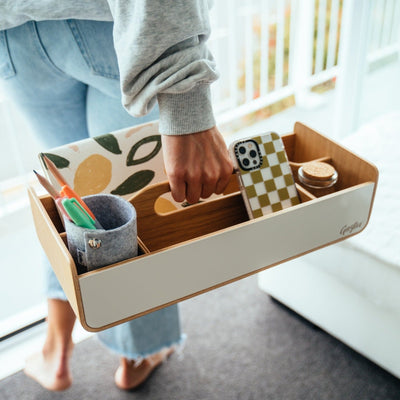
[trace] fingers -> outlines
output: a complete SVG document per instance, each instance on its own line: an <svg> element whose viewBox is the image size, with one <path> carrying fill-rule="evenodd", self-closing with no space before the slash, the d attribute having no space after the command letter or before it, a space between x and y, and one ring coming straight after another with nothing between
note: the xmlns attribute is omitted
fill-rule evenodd
<svg viewBox="0 0 400 400"><path fill-rule="evenodd" d="M187 191L185 182L181 179L177 179L170 176L169 179L170 186L171 190L171 194L173 198L176 202L182 202L185 200Z"/></svg>
<svg viewBox="0 0 400 400"><path fill-rule="evenodd" d="M200 199L202 190L202 186L201 185L197 183L195 184L191 183L187 183L186 188L187 186L186 195L186 199L188 203L193 204L197 203Z"/></svg>
<svg viewBox="0 0 400 400"><path fill-rule="evenodd" d="M186 200L190 203L196 203L202 198L206 199L214 193L221 194L226 187L232 174L233 167L223 137L215 127L208 130L196 133L181 136L177 135L163 136L163 152L166 172L171 186L171 193L175 201L180 202Z"/></svg>
<svg viewBox="0 0 400 400"><path fill-rule="evenodd" d="M223 178L220 179L217 183L215 191L216 194L222 194L228 185L230 178L232 174L232 170L228 175Z"/></svg>
<svg viewBox="0 0 400 400"><path fill-rule="evenodd" d="M204 178L200 177L194 177L183 179L175 179L170 177L171 194L175 201L180 202L184 201L185 199L191 204L197 203L201 199L208 199L213 193L220 194L223 192L229 181L231 173L219 179L219 174L212 177L208 176Z"/></svg>
<svg viewBox="0 0 400 400"><path fill-rule="evenodd" d="M202 198L208 198L214 193L216 185L217 178L207 177L203 177L201 168L197 172L197 174L187 175L185 179L185 184L186 190L185 197L189 204L193 204L198 202Z"/></svg>
<svg viewBox="0 0 400 400"><path fill-rule="evenodd" d="M219 173L215 171L211 176L209 173L202 174L201 178L195 179L188 179L186 182L186 198L188 202L192 204L198 202L200 198L205 199L209 198L213 194L222 194L229 182L233 171L229 168L230 164L228 163L223 173Z"/></svg>
<svg viewBox="0 0 400 400"><path fill-rule="evenodd" d="M222 194L228 185L230 181L231 177L233 173L233 164L227 152L227 158L224 167L223 173L221 173L219 179L216 184L215 193L218 194Z"/></svg>
<svg viewBox="0 0 400 400"><path fill-rule="evenodd" d="M219 179L219 174L214 170L215 171L204 170L203 173L201 181L202 188L201 191L201 198L205 199L209 197L214 193L215 193L216 186Z"/></svg>
<svg viewBox="0 0 400 400"><path fill-rule="evenodd" d="M198 202L202 194L202 183L201 168L187 168L186 171L181 170L176 170L169 173L168 176L170 182L171 194L175 201L180 202L184 201L185 199L191 204Z"/></svg>
<svg viewBox="0 0 400 400"><path fill-rule="evenodd" d="M210 197L214 192L215 194L215 189L213 188L217 187L215 185L205 184L206 185L202 185L201 196L201 198L206 199Z"/></svg>

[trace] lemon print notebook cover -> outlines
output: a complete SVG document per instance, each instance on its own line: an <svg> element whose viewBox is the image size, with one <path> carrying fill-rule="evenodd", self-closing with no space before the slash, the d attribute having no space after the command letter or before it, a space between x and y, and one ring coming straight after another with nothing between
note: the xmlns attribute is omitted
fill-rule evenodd
<svg viewBox="0 0 400 400"><path fill-rule="evenodd" d="M58 183L48 171L43 160L45 154L52 161L71 187L81 196L103 193L115 194L127 199L131 198L135 193L149 184L153 184L167 180L165 172L161 144L161 136L158 130L158 120L148 123L120 130L96 137L86 139L48 150L39 155L43 171L47 177L55 187L59 187ZM157 199L155 206L158 212L165 213L179 209L181 205L175 202L169 193Z"/></svg>
<svg viewBox="0 0 400 400"><path fill-rule="evenodd" d="M232 143L230 147L230 153L234 163L244 201L250 218L256 218L296 205L300 203L294 180L283 143L280 137L277 133L271 132L265 134L244 139Z"/></svg>

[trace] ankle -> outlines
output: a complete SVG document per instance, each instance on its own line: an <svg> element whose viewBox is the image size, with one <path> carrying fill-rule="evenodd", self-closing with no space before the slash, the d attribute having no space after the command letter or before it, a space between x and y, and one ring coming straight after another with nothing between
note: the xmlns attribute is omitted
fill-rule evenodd
<svg viewBox="0 0 400 400"><path fill-rule="evenodd" d="M42 349L42 353L45 358L49 357L54 356L65 358L69 358L72 352L74 346L73 342L71 338L67 339L58 338L58 340L53 340L49 337L45 342Z"/></svg>

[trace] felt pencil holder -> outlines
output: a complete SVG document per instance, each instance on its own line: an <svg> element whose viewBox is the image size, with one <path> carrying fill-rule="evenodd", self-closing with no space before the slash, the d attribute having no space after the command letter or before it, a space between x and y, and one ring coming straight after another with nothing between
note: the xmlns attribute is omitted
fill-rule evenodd
<svg viewBox="0 0 400 400"><path fill-rule="evenodd" d="M131 258L136 256L138 252L136 211L132 204L118 196L107 194L97 194L83 197L84 201L93 213L103 229L89 229L80 227L75 224L66 218L64 218L67 237L68 248L73 258L79 269L78 273L89 271L127 259Z"/></svg>

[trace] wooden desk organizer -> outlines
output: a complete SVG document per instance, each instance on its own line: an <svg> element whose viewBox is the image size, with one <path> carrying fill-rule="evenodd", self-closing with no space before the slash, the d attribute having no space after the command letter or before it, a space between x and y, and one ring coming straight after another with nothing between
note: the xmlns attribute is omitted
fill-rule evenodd
<svg viewBox="0 0 400 400"><path fill-rule="evenodd" d="M145 188L131 199L138 216L138 233L141 253L138 257L78 275L76 267L66 245L66 236L53 200L48 196L38 197L31 187L29 193L37 234L53 268L75 312L86 330L99 331L229 283L330 244L343 240L361 231L368 222L373 202L379 172L374 166L346 149L300 123L296 123L293 133L282 137L295 176L302 163L317 159L332 162L340 175L333 194L316 198L298 185L302 204L253 220L249 220L234 175L225 194L221 197L163 215L155 214L154 205L156 198L170 189L167 182Z"/></svg>

